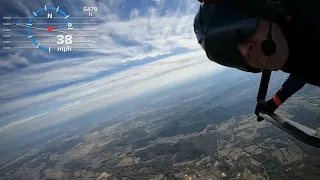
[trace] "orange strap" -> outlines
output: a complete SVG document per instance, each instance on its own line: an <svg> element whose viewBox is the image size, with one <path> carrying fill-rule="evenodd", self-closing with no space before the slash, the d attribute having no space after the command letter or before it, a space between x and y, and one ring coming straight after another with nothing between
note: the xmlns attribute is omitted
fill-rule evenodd
<svg viewBox="0 0 320 180"><path fill-rule="evenodd" d="M275 103L275 105L276 103L279 107L282 103L278 96L276 94L273 96L273 100Z"/></svg>

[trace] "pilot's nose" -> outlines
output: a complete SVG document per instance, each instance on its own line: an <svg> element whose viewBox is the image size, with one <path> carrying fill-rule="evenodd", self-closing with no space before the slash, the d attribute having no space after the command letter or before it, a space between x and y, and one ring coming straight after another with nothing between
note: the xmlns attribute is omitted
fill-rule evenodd
<svg viewBox="0 0 320 180"><path fill-rule="evenodd" d="M245 42L247 43L242 43L238 45L238 48L240 52L244 57L248 58L252 50L253 44L249 42Z"/></svg>

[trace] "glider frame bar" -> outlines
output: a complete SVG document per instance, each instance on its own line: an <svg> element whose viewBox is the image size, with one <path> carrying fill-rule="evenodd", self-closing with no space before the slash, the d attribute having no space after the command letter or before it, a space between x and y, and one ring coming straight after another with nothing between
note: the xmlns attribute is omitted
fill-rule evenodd
<svg viewBox="0 0 320 180"><path fill-rule="evenodd" d="M262 112L258 114L266 120L281 129L297 139L303 142L312 146L320 148L320 136L317 136L315 130L300 124L289 119L283 118L282 117L278 115L273 113Z"/></svg>

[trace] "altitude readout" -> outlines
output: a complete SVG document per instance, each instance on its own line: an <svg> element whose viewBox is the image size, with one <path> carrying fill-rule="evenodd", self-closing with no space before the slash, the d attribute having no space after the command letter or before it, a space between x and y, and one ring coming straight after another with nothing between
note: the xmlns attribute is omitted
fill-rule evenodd
<svg viewBox="0 0 320 180"><path fill-rule="evenodd" d="M84 12L97 12L98 11L98 7L83 7Z"/></svg>

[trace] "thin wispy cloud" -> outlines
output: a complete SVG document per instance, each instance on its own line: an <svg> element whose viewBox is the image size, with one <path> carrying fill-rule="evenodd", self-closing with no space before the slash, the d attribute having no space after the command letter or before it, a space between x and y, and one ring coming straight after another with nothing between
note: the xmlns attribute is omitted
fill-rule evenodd
<svg viewBox="0 0 320 180"><path fill-rule="evenodd" d="M6 55L8 56L0 57L0 69L14 69L19 66L25 66L29 64L29 62L27 58L22 55L23 54L16 52L18 53L10 54Z"/></svg>

